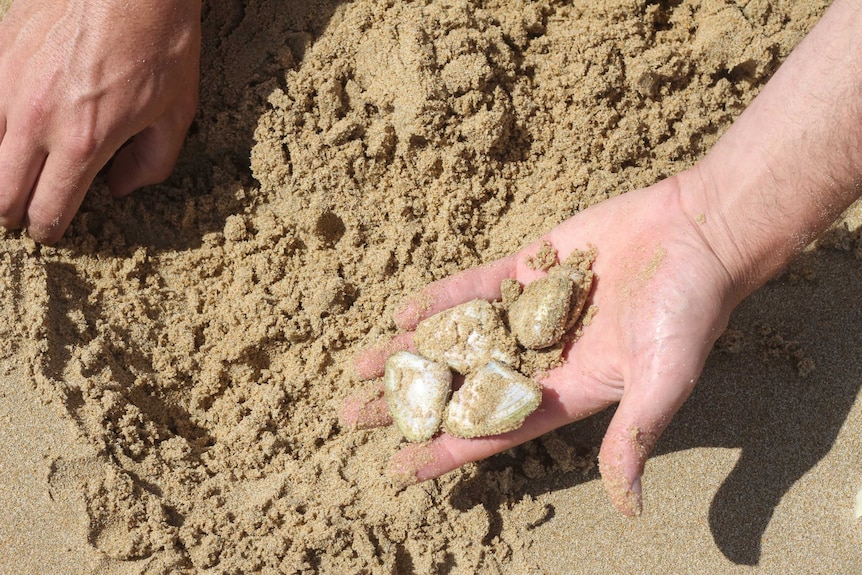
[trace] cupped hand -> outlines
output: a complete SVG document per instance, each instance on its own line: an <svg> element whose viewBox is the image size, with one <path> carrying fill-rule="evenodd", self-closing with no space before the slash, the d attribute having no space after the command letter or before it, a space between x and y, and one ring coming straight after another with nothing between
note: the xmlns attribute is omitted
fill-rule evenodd
<svg viewBox="0 0 862 575"><path fill-rule="evenodd" d="M411 346L411 331L420 320L449 307L477 298L500 299L500 280L512 277L524 285L543 275L526 264L545 240L555 247L561 260L574 250L595 246L598 252L593 267L596 279L590 301L598 310L580 338L563 349L564 363L542 377L543 403L518 430L490 438L464 439L442 434L427 443L407 446L393 456L390 471L402 480L420 481L436 477L471 461L482 459L619 403L602 443L599 458L603 482L614 505L627 516L641 512L641 482L645 461L659 437L695 385L711 347L726 326L731 309L735 305L730 276L698 230L706 215L685 213L679 178L670 178L651 187L609 199L567 220L535 243L510 256L433 283L407 299L396 318L397 325L408 332L398 336L384 349L368 350L357 357L357 370L364 379L381 375L387 354ZM373 394L349 398L342 407L341 418L346 425L369 427L389 422L384 401Z"/></svg>
<svg viewBox="0 0 862 575"><path fill-rule="evenodd" d="M117 153L108 175L108 184L114 196L122 196L142 186L160 182L171 173L197 105L200 49L200 0L147 0L136 2L121 0L17 0L0 23L0 225L12 229L24 227L36 241L52 243L64 233L98 171Z"/></svg>

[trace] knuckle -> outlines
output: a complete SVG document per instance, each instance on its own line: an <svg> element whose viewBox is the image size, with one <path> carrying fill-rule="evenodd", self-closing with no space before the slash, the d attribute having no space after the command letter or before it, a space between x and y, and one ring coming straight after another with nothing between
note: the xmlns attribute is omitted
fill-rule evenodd
<svg viewBox="0 0 862 575"><path fill-rule="evenodd" d="M173 171L172 166L163 164L156 167L153 171L153 176L156 182L157 183L161 183L168 179L172 175Z"/></svg>
<svg viewBox="0 0 862 575"><path fill-rule="evenodd" d="M152 172L154 183L161 183L168 179L172 175L173 171L173 165L162 164L153 167Z"/></svg>
<svg viewBox="0 0 862 575"><path fill-rule="evenodd" d="M68 157L74 161L83 162L90 160L93 156L97 154L101 147L102 139L98 137L93 126L86 125L80 126L69 135L63 144L63 148Z"/></svg>
<svg viewBox="0 0 862 575"><path fill-rule="evenodd" d="M160 184L169 178L174 171L162 165L160 165L152 168L149 172L152 177L153 184Z"/></svg>
<svg viewBox="0 0 862 575"><path fill-rule="evenodd" d="M51 106L47 96L43 94L34 94L28 101L24 108L23 115L23 123L19 124L19 130L24 133L20 135L28 135L34 132L39 132L41 128L47 124Z"/></svg>
<svg viewBox="0 0 862 575"><path fill-rule="evenodd" d="M63 109L56 107L50 97L37 94L31 97L23 108L18 111L18 117L22 121L14 123L15 137L24 140L37 140L76 161L86 161L101 149L104 140L95 113L68 114Z"/></svg>
<svg viewBox="0 0 862 575"><path fill-rule="evenodd" d="M190 127L196 117L199 100L197 89L188 94L185 100L175 107L171 115L171 121L184 132Z"/></svg>

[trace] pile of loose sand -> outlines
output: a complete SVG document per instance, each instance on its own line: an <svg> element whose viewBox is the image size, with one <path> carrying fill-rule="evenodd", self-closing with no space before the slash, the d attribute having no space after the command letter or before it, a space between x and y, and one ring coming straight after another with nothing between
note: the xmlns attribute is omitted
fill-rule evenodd
<svg viewBox="0 0 862 575"><path fill-rule="evenodd" d="M813 252L743 305L707 366L702 383L661 442L645 476L647 515L636 522L619 519L602 493L593 461L608 415L582 422L436 481L398 490L384 472L401 438L395 429L354 432L338 427L338 404L360 384L350 363L357 350L395 332L390 313L403 296L433 280L511 252L581 209L687 168L708 149L823 12L826 2L697 0L572 3L548 0L303 2L215 0L205 3L201 107L175 174L169 182L114 202L99 181L58 247L37 246L16 232L0 236L2 363L7 374L0 387L5 452L0 458L0 503L17 511L0 528L0 565L5 572L122 573L469 573L674 572L725 573L758 562L772 573L811 569L838 572L860 566L861 526L852 519L853 495L862 485L859 394L862 344L856 235L833 231L829 249Z"/></svg>

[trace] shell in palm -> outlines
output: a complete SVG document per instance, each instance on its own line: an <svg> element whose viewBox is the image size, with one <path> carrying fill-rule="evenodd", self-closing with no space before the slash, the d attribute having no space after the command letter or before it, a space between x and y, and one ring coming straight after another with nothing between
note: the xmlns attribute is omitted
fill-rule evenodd
<svg viewBox="0 0 862 575"><path fill-rule="evenodd" d="M452 373L446 366L409 352L403 351L396 353L389 357L386 363L384 377L384 396L387 402L395 424L408 441L417 442L427 441L439 430L451 389Z"/></svg>
<svg viewBox="0 0 862 575"><path fill-rule="evenodd" d="M447 408L443 426L448 434L464 438L491 436L514 430L521 426L525 418L537 408L542 399L542 388L538 383L500 362L493 360L481 369L467 376L463 386L454 393Z"/></svg>
<svg viewBox="0 0 862 575"><path fill-rule="evenodd" d="M573 326L580 314L589 292L592 280L591 272L586 273L565 265L561 265L550 269L548 275L526 285L522 293L509 307L508 314L510 328L519 343L526 348L535 350L549 347L559 342L566 331Z"/></svg>
<svg viewBox="0 0 862 575"><path fill-rule="evenodd" d="M496 360L514 367L518 366L517 344L512 334L508 331L494 306L487 301L476 299L439 313L421 322L416 328L413 341L418 352L422 355L440 363L444 363L459 373L465 374L480 369L491 360Z"/></svg>

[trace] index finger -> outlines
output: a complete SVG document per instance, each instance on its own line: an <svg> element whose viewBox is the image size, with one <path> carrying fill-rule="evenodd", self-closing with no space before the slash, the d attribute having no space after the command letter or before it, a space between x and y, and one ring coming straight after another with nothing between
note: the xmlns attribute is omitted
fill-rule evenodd
<svg viewBox="0 0 862 575"><path fill-rule="evenodd" d="M396 312L394 319L397 326L403 330L413 330L422 320L451 307L476 299L497 300L501 299L501 282L505 279L517 279L527 282L534 280L544 275L545 270L539 267L532 267L529 262L545 245L549 245L554 251L566 255L570 254L581 238L579 234L572 233L572 218L517 252L487 264L466 270L446 278L431 283L424 288L405 298Z"/></svg>
<svg viewBox="0 0 862 575"><path fill-rule="evenodd" d="M95 170L82 169L73 162L58 158L56 154L49 153L32 193L25 217L25 223L29 237L38 242L50 244L60 239L77 211L95 175Z"/></svg>
<svg viewBox="0 0 862 575"><path fill-rule="evenodd" d="M407 297L402 303L394 318L396 325L402 330L412 330L424 319L451 307L476 299L495 300L501 297L500 283L503 279L515 277L517 254L513 254L496 261L458 273L449 277L433 282L419 291Z"/></svg>

